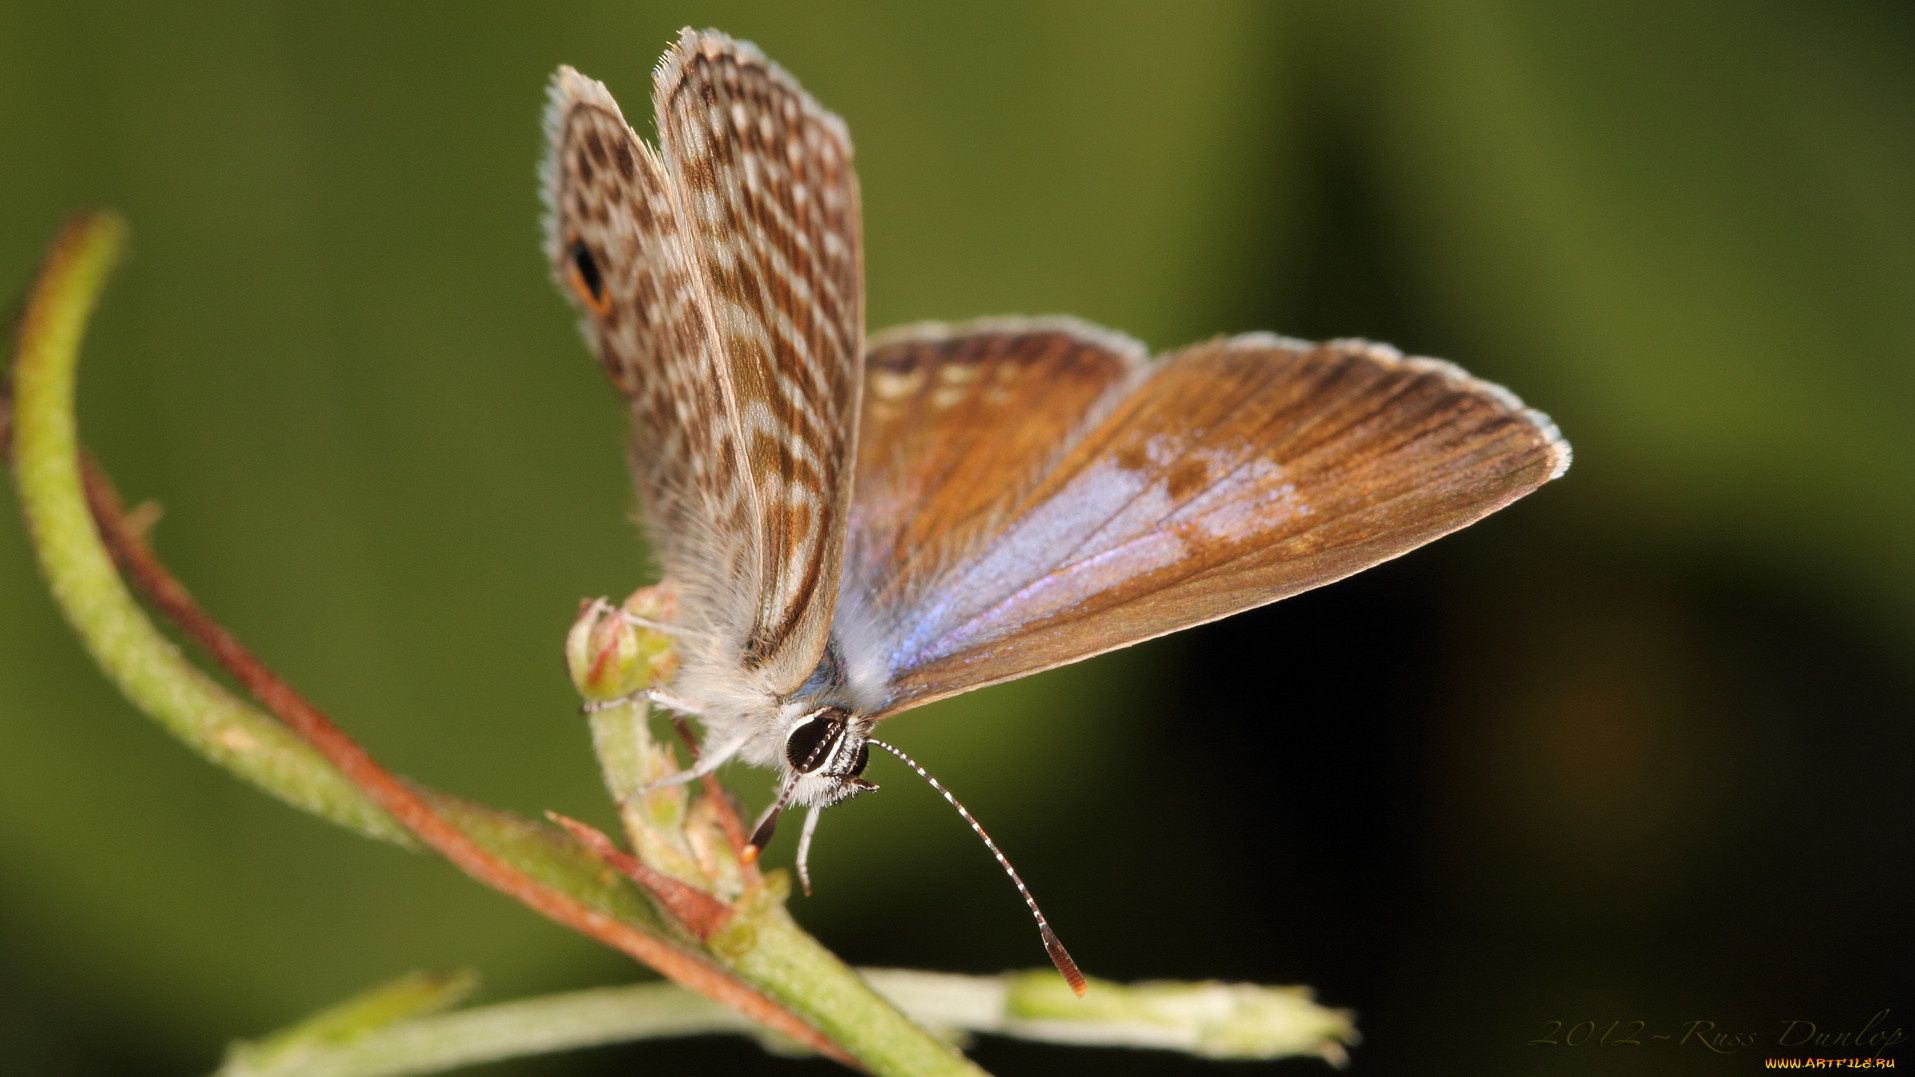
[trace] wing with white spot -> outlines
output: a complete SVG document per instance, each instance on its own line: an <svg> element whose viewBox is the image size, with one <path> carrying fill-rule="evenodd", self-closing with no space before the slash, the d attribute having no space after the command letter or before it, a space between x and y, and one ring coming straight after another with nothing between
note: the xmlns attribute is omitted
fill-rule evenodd
<svg viewBox="0 0 1915 1077"><path fill-rule="evenodd" d="M795 689L812 673L827 643L837 593L853 472L863 339L863 286L859 196L846 126L754 47L715 33L686 31L661 61L655 76L655 97L664 163L717 355L727 419L738 440L758 553L757 588L740 646L743 665L779 692Z"/></svg>
<svg viewBox="0 0 1915 1077"><path fill-rule="evenodd" d="M1079 322L1061 319L985 321L956 327L930 324L889 331L873 339L868 355L855 492L847 551L845 597L850 609L880 615L883 635L894 638L911 628L899 620L920 615L928 596L954 586L977 552L1013 523L1015 514L1100 407L1105 408L1141 371L1147 356L1142 344Z"/></svg>
<svg viewBox="0 0 1915 1077"><path fill-rule="evenodd" d="M1356 341L1310 344L1263 335L1203 343L1142 370L1119 348L1078 332L1074 346L1046 331L999 330L877 342L870 356L850 568L840 605L850 663L883 670L882 714L1077 660L1266 603L1349 575L1455 530L1522 496L1567 468L1570 450L1547 419L1506 392L1447 364Z"/></svg>

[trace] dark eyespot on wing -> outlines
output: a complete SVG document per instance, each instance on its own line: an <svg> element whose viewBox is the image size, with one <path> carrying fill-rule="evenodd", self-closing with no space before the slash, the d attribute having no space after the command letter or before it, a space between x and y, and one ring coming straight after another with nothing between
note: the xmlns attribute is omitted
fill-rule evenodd
<svg viewBox="0 0 1915 1077"><path fill-rule="evenodd" d="M582 241L574 241L571 250L571 258L582 282L589 292L593 303L602 302L604 297L604 283L602 275L595 259L590 251Z"/></svg>
<svg viewBox="0 0 1915 1077"><path fill-rule="evenodd" d="M726 410L722 385L725 378L699 300L702 277L684 253L685 221L674 203L674 188L657 153L633 132L606 88L566 67L554 74L545 119L550 148L542 167L547 208L545 252L563 291L588 316L581 328L599 361L632 409L634 473L656 553L670 575L693 590L711 594L754 578L747 564L757 558L745 491L736 480L742 442ZM715 636L742 640L746 626L707 623L697 627Z"/></svg>

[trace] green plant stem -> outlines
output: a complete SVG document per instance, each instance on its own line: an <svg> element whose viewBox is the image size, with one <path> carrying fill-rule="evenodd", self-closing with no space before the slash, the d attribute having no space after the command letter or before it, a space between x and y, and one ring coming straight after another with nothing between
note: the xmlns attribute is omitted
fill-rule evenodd
<svg viewBox="0 0 1915 1077"><path fill-rule="evenodd" d="M950 1045L914 1023L792 920L784 904L791 888L787 872L760 873L754 865L741 865L737 877L707 875L691 857L687 831L690 814L683 785L645 795L647 785L677 769L670 752L650 738L649 705L641 699L626 699L594 710L589 721L607 790L622 809L635 853L653 869L666 871L717 896L721 889L734 896L730 917L705 940L707 950L735 974L803 1018L876 1073L923 1075L979 1075L983 1072ZM613 658L649 652L652 634L600 618L610 611L598 606L584 612L570 639L582 646L570 659L583 689L593 684L577 672L602 669ZM650 674L602 686L602 691L624 697L649 685ZM708 804L723 804L722 793L707 780ZM600 651L582 645L596 637ZM742 885L742 894L730 889L733 880ZM709 836L710 845L728 844Z"/></svg>
<svg viewBox="0 0 1915 1077"><path fill-rule="evenodd" d="M712 950L731 959L729 968L799 1014L878 1073L920 1075L983 1075L983 1071L949 1043L931 1034L870 987L857 973L792 921L783 903L790 887L787 872L767 873L765 906L759 915L741 914L710 940Z"/></svg>
<svg viewBox="0 0 1915 1077"><path fill-rule="evenodd" d="M133 599L103 545L84 495L73 403L80 339L106 278L125 246L125 225L117 216L100 212L77 219L54 241L21 314L12 374L12 459L16 485L34 548L56 602L95 661L136 706L195 751L278 799L367 836L416 848L411 836L294 732L244 702L186 660ZM618 918L656 923L651 907L622 879L608 878L602 864L556 830L443 794L428 793L436 808L483 845L532 874Z"/></svg>
<svg viewBox="0 0 1915 1077"><path fill-rule="evenodd" d="M734 973L808 1021L877 1074L981 1076L982 1072L951 1045L918 1026L792 920L784 903L790 888L787 873L768 872L738 899L731 919L707 941L708 949ZM640 806L638 792L650 777L643 761L652 754L644 702L597 710L590 721L608 792L633 814L634 848L662 853L677 845L670 837L684 833L683 811L661 826ZM646 841L648 831L661 837Z"/></svg>
<svg viewBox="0 0 1915 1077"><path fill-rule="evenodd" d="M124 249L127 228L117 215L95 212L71 223L53 245L22 313L13 371L14 423L12 452L15 482L37 558L60 609L102 670L136 705L199 754L282 801L370 837L410 845L408 834L291 731L238 699L183 658L136 604L100 542L83 493L73 401L80 340L106 278Z"/></svg>
<svg viewBox="0 0 1915 1077"><path fill-rule="evenodd" d="M976 1033L1083 1046L1150 1048L1237 1059L1316 1056L1341 1066L1355 1037L1347 1012L1318 1007L1302 989L1204 983L1097 984L1097 1007L1076 1005L1057 1012L1030 991L1070 998L1052 970L983 977L870 968L860 975L917 1022L951 1036ZM341 1018L392 1007L391 996L418 997L422 980L414 976L351 1001L255 1044L236 1044L216 1077L390 1077L433 1073L504 1059L638 1040L722 1033L761 1035L763 1031L736 1013L669 985L645 984L580 991L388 1022L362 1020L356 1029Z"/></svg>
<svg viewBox="0 0 1915 1077"><path fill-rule="evenodd" d="M721 1033L751 1034L760 1029L737 1012L665 983L587 990L506 1003L394 1024L342 1041L273 1042L270 1052L236 1044L217 1077L386 1077L435 1073L481 1063L627 1041Z"/></svg>

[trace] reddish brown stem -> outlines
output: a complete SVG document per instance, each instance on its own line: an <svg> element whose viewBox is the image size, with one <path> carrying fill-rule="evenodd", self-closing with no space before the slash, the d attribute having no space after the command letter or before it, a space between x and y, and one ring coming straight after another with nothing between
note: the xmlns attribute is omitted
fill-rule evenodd
<svg viewBox="0 0 1915 1077"><path fill-rule="evenodd" d="M706 940L731 918L732 909L708 893L650 867L636 857L622 851L603 833L589 825L549 810L546 817L568 832L591 852L652 893L671 914L702 940Z"/></svg>
<svg viewBox="0 0 1915 1077"><path fill-rule="evenodd" d="M122 504L109 479L89 457L82 456L82 469L90 508L110 553L155 605L201 646L265 707L328 759L344 776L427 845L471 877L507 895L548 918L632 956L679 985L729 1007L819 1053L855 1068L858 1062L803 1019L699 955L674 946L544 885L488 852L430 807L418 791L382 766L202 610L128 523Z"/></svg>

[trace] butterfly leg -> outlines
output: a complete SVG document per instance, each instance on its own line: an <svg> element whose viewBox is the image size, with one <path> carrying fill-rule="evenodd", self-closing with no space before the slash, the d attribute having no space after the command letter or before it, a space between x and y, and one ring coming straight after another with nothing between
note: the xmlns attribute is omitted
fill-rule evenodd
<svg viewBox="0 0 1915 1077"><path fill-rule="evenodd" d="M665 707L683 714L697 716L702 715L703 709L697 704L675 695L664 689L652 688L637 694L646 697L652 704Z"/></svg>
<svg viewBox="0 0 1915 1077"><path fill-rule="evenodd" d="M609 699L589 700L582 704L581 711L588 714L644 701L686 714L697 716L702 712L698 705L661 689L650 688Z"/></svg>
<svg viewBox="0 0 1915 1077"><path fill-rule="evenodd" d="M704 639L715 639L712 635L691 629L679 624L636 615L622 609L617 611L627 624L657 632L671 637L692 636Z"/></svg>
<svg viewBox="0 0 1915 1077"><path fill-rule="evenodd" d="M810 808L802 829L797 849L796 860L796 870L806 896L811 896L813 891L808 871L808 855L814 833L823 810L822 805L814 805Z"/></svg>
<svg viewBox="0 0 1915 1077"><path fill-rule="evenodd" d="M703 751L693 766L658 779L633 792L632 797L638 797L657 789L688 783L713 772L735 755L750 739L752 731L748 729L745 733L716 747Z"/></svg>
<svg viewBox="0 0 1915 1077"><path fill-rule="evenodd" d="M675 626L668 622L640 616L620 609L619 614L627 624L638 627L669 635L675 634L678 630Z"/></svg>

